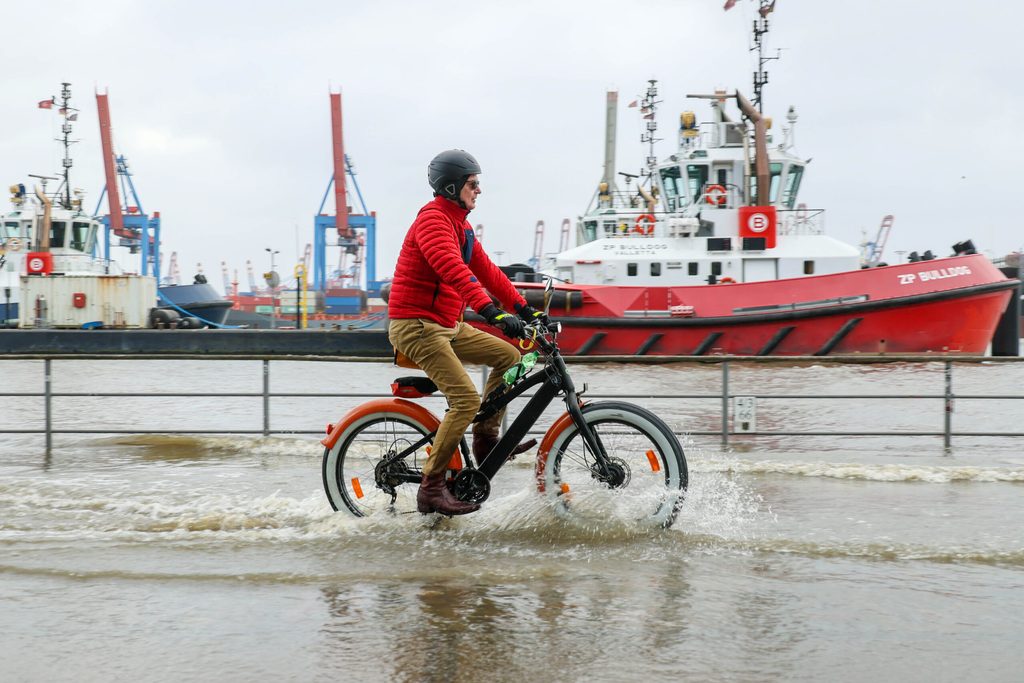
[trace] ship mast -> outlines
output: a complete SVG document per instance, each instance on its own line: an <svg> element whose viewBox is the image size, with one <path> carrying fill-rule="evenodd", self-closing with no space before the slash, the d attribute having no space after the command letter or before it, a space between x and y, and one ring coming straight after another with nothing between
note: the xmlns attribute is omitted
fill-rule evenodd
<svg viewBox="0 0 1024 683"><path fill-rule="evenodd" d="M753 76L753 104L759 112L763 112L762 88L768 83L768 73L764 68L768 61L779 59L778 53L773 57L764 56L764 36L769 32L769 23L767 16L774 10L775 0L759 0L760 6L758 10L759 17L753 21L753 32L754 46L751 51L756 50L758 57L758 69Z"/></svg>
<svg viewBox="0 0 1024 683"><path fill-rule="evenodd" d="M642 175L649 180L657 164L654 147L658 140L655 136L657 126L655 114L656 106L662 101L656 100L657 94L657 80L648 80L649 84L641 104L641 115L646 124L645 129L641 136L641 143L649 144L649 149Z"/></svg>
<svg viewBox="0 0 1024 683"><path fill-rule="evenodd" d="M64 118L61 130L63 136L57 140L62 143L64 148L63 169L63 184L64 194L62 198L58 197L66 209L72 210L70 175L70 169L73 164L70 153L70 146L78 141L70 139L72 128L71 122L77 118L72 112L78 111L69 106L71 96L70 83L62 82L61 105L59 112ZM59 189L57 194L61 195Z"/></svg>

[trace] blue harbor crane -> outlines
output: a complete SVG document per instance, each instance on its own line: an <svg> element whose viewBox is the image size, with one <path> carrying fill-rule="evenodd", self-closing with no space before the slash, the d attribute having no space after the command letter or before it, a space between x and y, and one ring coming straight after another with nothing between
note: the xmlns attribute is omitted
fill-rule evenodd
<svg viewBox="0 0 1024 683"><path fill-rule="evenodd" d="M315 290L321 292L327 290L327 259L328 233L332 231L338 239L329 246L338 246L348 255L359 257L361 250L365 256L365 274L366 288L371 296L377 296L381 283L376 280L376 213L368 210L362 195L349 157L344 153L342 131L341 93L330 93L332 126L333 172L314 220L314 259L312 285ZM362 214L349 212L346 192L347 180L351 182L358 198ZM324 211L333 184L334 190L336 215L326 215ZM353 282L352 287L361 287L361 282Z"/></svg>

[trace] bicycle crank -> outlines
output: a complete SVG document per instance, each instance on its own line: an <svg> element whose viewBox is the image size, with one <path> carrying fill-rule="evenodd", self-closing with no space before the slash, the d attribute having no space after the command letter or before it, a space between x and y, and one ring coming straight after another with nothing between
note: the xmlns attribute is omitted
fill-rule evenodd
<svg viewBox="0 0 1024 683"><path fill-rule="evenodd" d="M477 469L462 469L453 480L452 493L460 501L472 503L481 503L488 498L491 488L489 478Z"/></svg>

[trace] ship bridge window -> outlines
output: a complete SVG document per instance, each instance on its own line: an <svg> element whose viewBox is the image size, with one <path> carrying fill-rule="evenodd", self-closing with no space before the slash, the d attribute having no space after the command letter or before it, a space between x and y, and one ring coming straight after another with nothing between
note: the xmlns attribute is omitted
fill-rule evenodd
<svg viewBox="0 0 1024 683"><path fill-rule="evenodd" d="M774 204L778 197L781 180L782 169L783 164L776 162L769 165L770 175L769 202ZM752 167L750 177L751 197L757 197L757 182L756 169Z"/></svg>
<svg viewBox="0 0 1024 683"><path fill-rule="evenodd" d="M597 221L585 221L583 224L584 242L589 242L597 239Z"/></svg>
<svg viewBox="0 0 1024 683"><path fill-rule="evenodd" d="M65 246L66 224L64 221L54 221L51 223L50 238L50 247L61 247Z"/></svg>
<svg viewBox="0 0 1024 683"><path fill-rule="evenodd" d="M0 229L0 238L5 239L18 236L18 227L19 225L17 221L6 221Z"/></svg>
<svg viewBox="0 0 1024 683"><path fill-rule="evenodd" d="M666 207L668 211L675 211L683 207L688 203L687 199L686 188L682 180L681 173L681 169L677 166L662 168L660 171L661 180L664 190L664 194L666 202Z"/></svg>
<svg viewBox="0 0 1024 683"><path fill-rule="evenodd" d="M627 276L637 276L638 270L638 263L627 263Z"/></svg>
<svg viewBox="0 0 1024 683"><path fill-rule="evenodd" d="M707 165L699 164L692 164L687 167L689 194L696 201L708 183L709 171Z"/></svg>
<svg viewBox="0 0 1024 683"><path fill-rule="evenodd" d="M86 251L88 245L91 225L86 222L75 221L72 225L72 231L70 244L70 248L80 251Z"/></svg>
<svg viewBox="0 0 1024 683"><path fill-rule="evenodd" d="M790 209L794 208L804 168L803 166L795 164L791 166L787 175L781 202L783 206Z"/></svg>

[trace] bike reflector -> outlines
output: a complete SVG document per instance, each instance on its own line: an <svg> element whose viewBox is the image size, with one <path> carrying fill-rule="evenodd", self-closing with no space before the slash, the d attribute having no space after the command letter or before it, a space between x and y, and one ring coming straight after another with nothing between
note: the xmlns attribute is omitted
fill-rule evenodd
<svg viewBox="0 0 1024 683"><path fill-rule="evenodd" d="M358 478L354 477L351 480L352 487L355 494L357 498L361 499L364 495Z"/></svg>
<svg viewBox="0 0 1024 683"><path fill-rule="evenodd" d="M646 455L651 467L653 472L657 472L661 469L659 461L657 456L653 450L647 450Z"/></svg>

